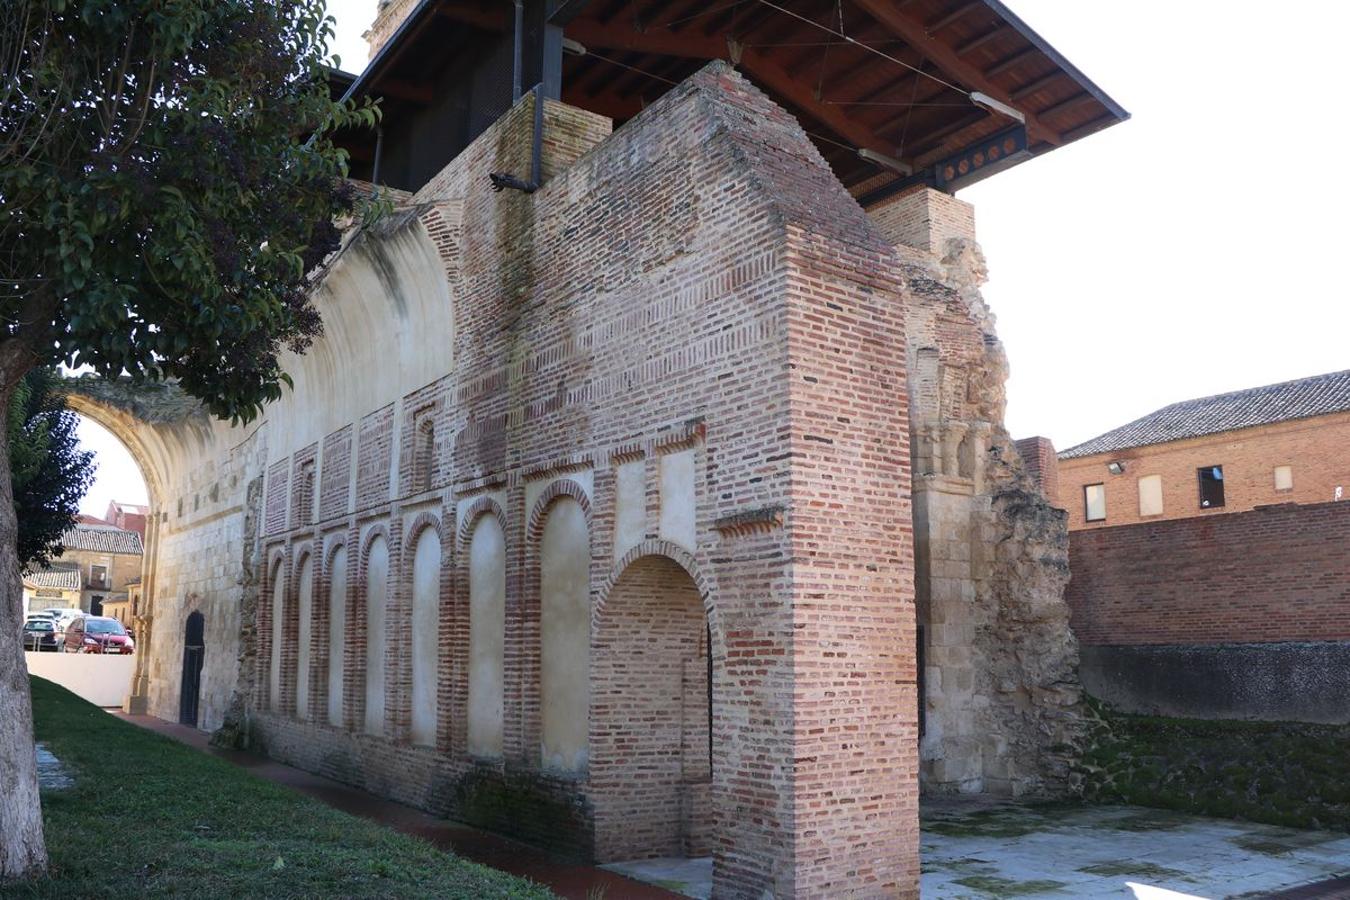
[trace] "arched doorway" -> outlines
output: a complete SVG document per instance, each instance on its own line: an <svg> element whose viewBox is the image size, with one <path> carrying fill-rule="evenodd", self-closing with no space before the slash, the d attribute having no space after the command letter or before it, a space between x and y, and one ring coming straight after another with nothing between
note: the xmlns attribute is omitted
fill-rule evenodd
<svg viewBox="0 0 1350 900"><path fill-rule="evenodd" d="M130 395L126 383L85 382L81 379L71 379L65 383L67 407L81 416L81 444L92 444L105 477L116 487L107 497L124 502L139 499L124 489L138 480L142 483L147 506L141 526L142 556L139 574L136 608L129 613L136 640L135 667L127 700L129 712L149 713L151 657L171 670L176 640L171 633L164 636L162 647L154 642L151 626L158 598L158 561L161 522L165 520L165 485L170 482L174 450L163 438L171 429L136 418L128 409L133 405L115 402L118 395ZM175 439L186 438L189 432L206 434L207 423L203 413L185 413L186 428L178 428ZM130 465L116 459L123 451L130 456ZM121 577L113 571L111 581L114 586L121 585ZM161 715L172 715L172 699L168 709L157 712ZM174 622L176 615L159 617Z"/></svg>
<svg viewBox="0 0 1350 900"><path fill-rule="evenodd" d="M180 693L180 723L194 727L198 724L201 675L205 656L204 633L204 617L200 611L194 611L187 617L184 636L183 660Z"/></svg>
<svg viewBox="0 0 1350 900"><path fill-rule="evenodd" d="M697 857L711 855L712 707L711 697L710 632L700 591L690 574L671 558L656 555L640 557L622 572L605 602L595 630L591 722L591 783L596 825L596 856L602 861L663 857Z"/></svg>

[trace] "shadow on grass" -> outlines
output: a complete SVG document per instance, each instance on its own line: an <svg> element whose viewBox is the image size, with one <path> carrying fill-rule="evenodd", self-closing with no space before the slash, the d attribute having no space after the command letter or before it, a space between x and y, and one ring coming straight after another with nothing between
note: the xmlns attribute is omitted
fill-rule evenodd
<svg viewBox="0 0 1350 900"><path fill-rule="evenodd" d="M246 897L357 897L552 898L547 888L458 858L425 842L338 811L291 790L259 779L225 761L119 720L50 682L33 678L35 733L75 776L74 787L43 793L43 815L52 873L42 880L0 884L0 897L139 897L143 896Z"/></svg>

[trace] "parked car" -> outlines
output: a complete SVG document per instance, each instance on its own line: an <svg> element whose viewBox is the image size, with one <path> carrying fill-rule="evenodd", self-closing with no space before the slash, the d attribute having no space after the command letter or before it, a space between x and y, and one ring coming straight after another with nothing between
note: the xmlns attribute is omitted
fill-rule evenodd
<svg viewBox="0 0 1350 900"><path fill-rule="evenodd" d="M32 651L56 651L61 648L55 622L49 617L36 617L28 619L23 627L22 640L24 649Z"/></svg>
<svg viewBox="0 0 1350 900"><path fill-rule="evenodd" d="M113 618L97 616L83 616L72 621L65 631L64 644L64 652L112 654L129 654L134 652L134 644L119 621Z"/></svg>
<svg viewBox="0 0 1350 900"><path fill-rule="evenodd" d="M60 608L53 608L41 612L35 615L45 615L51 618L55 625L58 633L63 633L71 622L75 619L85 615L80 609Z"/></svg>

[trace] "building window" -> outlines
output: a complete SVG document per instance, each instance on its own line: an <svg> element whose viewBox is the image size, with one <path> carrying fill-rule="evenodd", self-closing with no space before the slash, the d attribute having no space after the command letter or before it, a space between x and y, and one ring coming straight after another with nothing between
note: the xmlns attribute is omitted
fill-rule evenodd
<svg viewBox="0 0 1350 900"><path fill-rule="evenodd" d="M1274 467L1274 482L1276 491L1291 491L1293 487L1292 467L1287 465Z"/></svg>
<svg viewBox="0 0 1350 900"><path fill-rule="evenodd" d="M91 565L90 570L90 581L92 585L102 586L106 584L107 578L107 567L100 565Z"/></svg>
<svg viewBox="0 0 1350 900"><path fill-rule="evenodd" d="M1157 516L1164 512L1161 476L1157 475L1151 475L1138 478L1139 510L1139 516Z"/></svg>
<svg viewBox="0 0 1350 900"><path fill-rule="evenodd" d="M1091 484L1084 487L1085 509L1085 517L1088 522L1106 520L1106 501L1104 484Z"/></svg>
<svg viewBox="0 0 1350 900"><path fill-rule="evenodd" d="M1224 507L1224 479L1222 466L1206 466L1197 470L1200 506L1203 509Z"/></svg>

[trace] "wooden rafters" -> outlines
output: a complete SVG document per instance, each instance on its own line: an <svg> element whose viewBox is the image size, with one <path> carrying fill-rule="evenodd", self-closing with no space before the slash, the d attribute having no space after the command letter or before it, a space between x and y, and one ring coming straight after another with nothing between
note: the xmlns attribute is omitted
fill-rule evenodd
<svg viewBox="0 0 1350 900"><path fill-rule="evenodd" d="M930 36L954 23L969 13L983 6L983 0L969 0L948 13L924 25L925 32Z"/></svg>
<svg viewBox="0 0 1350 900"><path fill-rule="evenodd" d="M996 39L1007 33L1004 25L1000 23L979 36L968 41L955 48L955 53L959 56L963 56Z"/></svg>
<svg viewBox="0 0 1350 900"><path fill-rule="evenodd" d="M865 148L899 158L918 169L965 150L1009 124L993 109L966 104L965 95L977 90L1026 114L1027 143L1035 154L1128 118L1124 110L998 0L523 0L526 13L523 79L542 83L578 106L625 121L708 59L729 59L801 120L839 177L848 182L867 180L877 171L850 148ZM439 96L465 90L456 80L465 68L493 66L492 77L502 78L500 55L510 49L514 13L507 0L430 0L420 3L363 75L333 87L340 93L387 97L390 121L456 121L461 114L435 101ZM563 35L590 49L589 56L563 55Z"/></svg>
<svg viewBox="0 0 1350 900"><path fill-rule="evenodd" d="M998 100L1012 104L1012 97L992 83L978 67L963 59L951 48L930 37L924 24L906 15L890 0L852 0L856 5L865 10L879 22L903 39L923 48L924 54L949 76L960 82L968 89L981 91ZM1063 142L1061 136L1032 113L1022 110L1026 117L1026 124L1032 139L1058 145Z"/></svg>
<svg viewBox="0 0 1350 900"><path fill-rule="evenodd" d="M839 106L823 102L816 96L812 85L792 75L767 53L749 46L741 51L739 67L755 80L857 147L890 154L889 144ZM697 32L680 35L669 34L664 29L641 32L620 24L601 25L591 20L575 20L567 30L568 36L586 46L607 53L630 52L700 59L728 58L731 54L724 38L703 36Z"/></svg>

